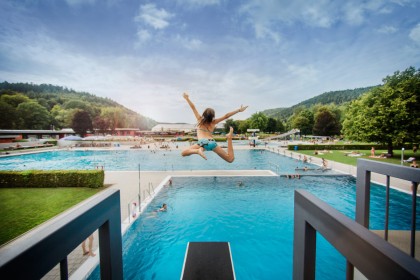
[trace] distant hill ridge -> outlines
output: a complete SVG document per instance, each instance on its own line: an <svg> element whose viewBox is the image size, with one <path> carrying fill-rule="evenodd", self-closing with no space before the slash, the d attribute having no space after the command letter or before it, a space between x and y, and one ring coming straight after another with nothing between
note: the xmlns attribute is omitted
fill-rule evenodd
<svg viewBox="0 0 420 280"><path fill-rule="evenodd" d="M91 116L92 120L96 117L100 116L102 110L106 110L110 108L114 108L123 114L122 116L116 115L110 120L115 127L137 127L141 129L151 129L157 122L154 120L144 116L106 97L100 97L90 93L84 92L79 92L66 87L47 84L19 83L10 83L6 81L0 83L0 96L4 94L12 94L19 93L24 95L32 100L36 100L40 105L46 108L49 114L55 105L60 105L63 110L76 108L88 111ZM22 129L22 127L18 127L15 129Z"/></svg>
<svg viewBox="0 0 420 280"><path fill-rule="evenodd" d="M85 92L79 92L72 89L65 87L48 84L19 83L9 83L6 81L1 83L0 84L0 90L8 90L24 94L30 98L34 99L42 97L43 98L55 97L58 95L64 94L65 97L76 97L81 98L86 101L106 106L119 107L125 107L120 104L108 98L101 97ZM133 112L133 111L127 108L126 109Z"/></svg>
<svg viewBox="0 0 420 280"><path fill-rule="evenodd" d="M286 120L288 118L293 115L294 110L299 107L303 106L307 108L317 104L327 104L334 103L338 105L351 101L359 97L377 86L366 87L360 88L335 91L326 92L314 97L301 102L291 107L283 108L268 109L261 112L269 117L277 118L282 120Z"/></svg>

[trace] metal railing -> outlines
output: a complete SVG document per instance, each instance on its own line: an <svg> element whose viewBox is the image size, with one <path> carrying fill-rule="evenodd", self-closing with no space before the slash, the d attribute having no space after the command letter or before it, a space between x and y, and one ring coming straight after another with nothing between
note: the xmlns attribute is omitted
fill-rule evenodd
<svg viewBox="0 0 420 280"><path fill-rule="evenodd" d="M351 263L365 276L369 279L420 279L420 262L404 253L364 227L346 216L308 192L303 190L295 190L294 225L294 244L293 267L293 279L315 279L316 239L316 233L318 232L331 244Z"/></svg>
<svg viewBox="0 0 420 280"><path fill-rule="evenodd" d="M371 172L386 175L386 198L385 221L384 229L385 231L385 239L388 239L389 202L390 196L390 177L398 178L404 180L413 182L412 192L411 227L410 250L410 254L413 258L415 254L415 238L416 216L417 192L418 182L420 182L420 169L411 168L387 163L373 161L362 159L358 159L357 166L356 213L356 221L365 227L369 229L370 195Z"/></svg>
<svg viewBox="0 0 420 280"><path fill-rule="evenodd" d="M120 190L108 189L94 196L72 209L50 220L0 249L0 279L39 279L51 270L56 264L60 263L61 279L67 279L67 256L93 232L99 228L100 269L101 279L123 279L122 260L122 246L120 204Z"/></svg>

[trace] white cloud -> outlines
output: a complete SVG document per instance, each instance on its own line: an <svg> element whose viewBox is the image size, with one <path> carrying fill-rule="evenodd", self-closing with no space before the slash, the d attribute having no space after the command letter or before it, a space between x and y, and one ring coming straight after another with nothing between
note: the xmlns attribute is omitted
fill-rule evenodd
<svg viewBox="0 0 420 280"><path fill-rule="evenodd" d="M141 44L146 42L150 40L151 39L151 35L149 31L144 29L139 29L137 32L138 43L140 43Z"/></svg>
<svg viewBox="0 0 420 280"><path fill-rule="evenodd" d="M416 0L412 1L414 0L391 0L390 2L397 4L401 6L406 6L412 4L410 3L416 2Z"/></svg>
<svg viewBox="0 0 420 280"><path fill-rule="evenodd" d="M256 23L254 27L255 28L256 38L267 38L272 39L275 43L279 43L281 38L280 34L272 30L272 29L265 25L264 24Z"/></svg>
<svg viewBox="0 0 420 280"><path fill-rule="evenodd" d="M321 1L314 1L310 2L303 0L288 1L284 0L268 0L266 1L252 0L241 6L239 10L239 14L245 16L247 22L253 29L257 38L266 39L270 39L277 43L280 42L281 37L280 32L282 26L289 26L298 23L302 23L308 26L324 28L328 28L336 22L339 6L333 2L327 0Z"/></svg>
<svg viewBox="0 0 420 280"><path fill-rule="evenodd" d="M326 13L323 6L311 5L313 6L303 7L302 12L302 17L305 21L311 25L313 25L319 27L327 28L331 26L334 22L335 21L334 17L331 17L331 15Z"/></svg>
<svg viewBox="0 0 420 280"><path fill-rule="evenodd" d="M387 34L392 34L397 32L398 30L399 29L393 26L387 25L385 25L376 30L380 33Z"/></svg>
<svg viewBox="0 0 420 280"><path fill-rule="evenodd" d="M301 22L311 26L322 27L329 27L336 19L337 10L339 6L327 0L323 1L318 1L309 3L304 0L289 1L283 0L270 0L266 1L252 0L240 7L240 13L247 15L254 22L259 23L263 23L266 25L271 22L280 22L288 24L292 24L297 22Z"/></svg>
<svg viewBox="0 0 420 280"><path fill-rule="evenodd" d="M199 8L209 6L219 5L221 4L221 0L177 0L177 3L185 7L186 6L192 8Z"/></svg>
<svg viewBox="0 0 420 280"><path fill-rule="evenodd" d="M139 15L135 17L135 21L144 23L145 24L156 29L163 29L169 26L169 19L171 19L174 15L168 12L164 9L158 9L155 4L146 4L140 6L140 10Z"/></svg>
<svg viewBox="0 0 420 280"><path fill-rule="evenodd" d="M415 27L410 31L409 36L413 41L420 45L420 23L415 26L417 27Z"/></svg>
<svg viewBox="0 0 420 280"><path fill-rule="evenodd" d="M304 66L292 64L288 66L288 69L292 75L293 74L297 79L299 79L303 81L310 81L312 82L317 81L318 72L313 65L304 65Z"/></svg>
<svg viewBox="0 0 420 280"><path fill-rule="evenodd" d="M95 0L65 0L68 5L71 6L76 6L88 4L91 5L95 3Z"/></svg>
<svg viewBox="0 0 420 280"><path fill-rule="evenodd" d="M366 22L367 18L373 14L388 14L392 12L392 3L384 0L372 0L364 1L358 0L342 3L338 1L326 0L315 1L297 0L292 1L280 0L268 0L264 1L256 0L251 0L241 6L239 10L239 14L245 16L248 23L252 26L257 38L270 38L275 41L282 36L279 33L279 27L285 26L286 27L297 24L302 23L307 26L317 28L330 28L340 22L350 25L357 26ZM407 4L405 0L404 4Z"/></svg>
<svg viewBox="0 0 420 280"><path fill-rule="evenodd" d="M191 39L183 37L182 38L179 34L175 36L175 41L179 43L178 44L182 45L185 49L192 50L198 50L202 48L203 44L203 43L201 40L197 39Z"/></svg>
<svg viewBox="0 0 420 280"><path fill-rule="evenodd" d="M344 11L345 21L351 25L359 25L363 23L365 19L364 16L365 11L365 7L362 5L349 2L345 7Z"/></svg>

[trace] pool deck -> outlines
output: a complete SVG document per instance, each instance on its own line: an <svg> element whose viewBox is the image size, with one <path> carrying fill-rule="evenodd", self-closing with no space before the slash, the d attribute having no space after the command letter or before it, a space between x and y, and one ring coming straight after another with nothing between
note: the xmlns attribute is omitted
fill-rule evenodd
<svg viewBox="0 0 420 280"><path fill-rule="evenodd" d="M150 201L155 192L157 193L158 189L169 185L169 178L176 176L278 176L274 172L267 170L202 170L198 171L140 171L141 198L143 208ZM123 232L133 221L130 217L130 207L134 202L138 202L139 184L139 171L105 171L105 185L115 189L119 189L121 197L121 216ZM94 244L93 248L96 254L94 257L83 256L81 247L76 248L68 257L68 268L70 279L81 279L99 262L98 241L98 236L96 231L94 234ZM356 176L357 167L336 162L328 161L328 167L343 174L348 174ZM391 180L391 187L410 194L411 182L393 178ZM299 158L299 153L282 148L276 148L279 154L288 156L297 159ZM59 265L41 279L60 279L59 270ZM386 176L372 173L372 181L384 185L386 181ZM320 158L312 157L312 163L321 166L323 161ZM254 149L247 146L235 146L236 150L249 149ZM270 151L270 149L262 147L258 147L255 149L265 149ZM130 149L123 146L118 149ZM147 150L147 144L143 149ZM89 148L95 151L96 148ZM185 147L179 147L180 150Z"/></svg>

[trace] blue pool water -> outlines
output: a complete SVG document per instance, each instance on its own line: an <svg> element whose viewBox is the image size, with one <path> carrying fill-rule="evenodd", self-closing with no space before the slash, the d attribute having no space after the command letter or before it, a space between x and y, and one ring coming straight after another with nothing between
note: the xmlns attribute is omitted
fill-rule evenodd
<svg viewBox="0 0 420 280"><path fill-rule="evenodd" d="M295 167L303 167L302 163L284 156L279 155L268 151L260 150L239 150L235 151L235 161L232 163L228 163L220 159L215 153L211 152L206 153L209 160L205 161L201 157L194 155L184 158L180 155L180 151L167 151L159 150L154 152L147 150L126 150L98 151L66 150L6 157L0 158L0 170L25 170L34 169L47 170L62 169L66 170L71 169L93 169L97 166L104 166L106 171L137 170L140 163L142 171L190 170L249 170L253 169L268 170L268 169L275 170L279 167L279 173L295 173ZM307 164L309 168L317 168L318 166Z"/></svg>
<svg viewBox="0 0 420 280"><path fill-rule="evenodd" d="M192 178L174 178L172 186L163 189L123 237L123 262L125 279L180 279L187 243L191 241L229 241L237 279L292 279L293 233L293 194L295 189L306 189L354 220L355 196L355 180L351 177L321 177L304 177L300 180L292 180L276 177L214 177ZM320 236L317 240L317 279L345 279L345 259ZM391 189L391 212L390 229L409 229L410 221L410 196ZM372 202L371 229L382 229L384 222L384 204L385 191L383 187L372 185ZM168 203L168 212L155 212L163 203ZM99 268L97 268L89 279L99 279ZM244 182L241 187L237 182ZM417 209L420 213L420 204Z"/></svg>

